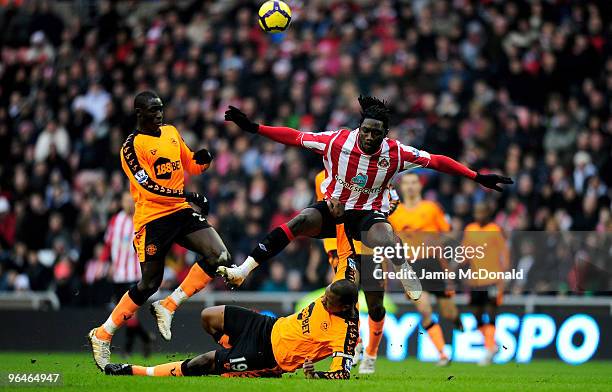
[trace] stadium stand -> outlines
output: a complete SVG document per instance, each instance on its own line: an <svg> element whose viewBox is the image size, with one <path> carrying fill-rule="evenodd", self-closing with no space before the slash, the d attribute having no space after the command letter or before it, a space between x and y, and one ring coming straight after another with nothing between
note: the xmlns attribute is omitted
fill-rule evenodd
<svg viewBox="0 0 612 392"><path fill-rule="evenodd" d="M131 109L134 93L153 88L165 102L165 122L175 124L192 150L204 146L216 154L212 168L204 176L190 178L188 188L202 191L211 201L210 222L217 228L236 261L240 263L263 234L312 202L314 177L322 166L317 156L246 135L222 121L227 105L238 106L257 121L315 131L357 126L359 118L356 96L365 92L388 100L393 110L392 135L413 146L452 157L480 170L500 171L515 179L515 185L496 196L471 183L421 170L426 197L440 203L459 232L470 220L473 203L489 198L496 220L508 233L537 230L558 239L565 231L611 232L612 68L609 2L420 0L410 1L307 1L291 2L294 15L291 29L282 36L266 36L253 21L254 2L229 1L209 2L16 1L0 7L0 291L54 291L62 305L106 304L110 295L107 269L94 267L109 217L119 209L119 196L128 184L120 168L119 148L136 123ZM329 272L320 243L304 239L291 244L268 269L258 270L246 289L301 291L324 286ZM610 272L609 255L592 256L588 248L610 249L610 234L577 245L550 255L549 262L531 265L531 279L515 292L599 292L606 283L584 290L574 266L584 259ZM168 259L163 288L174 288L184 276L193 256L176 247ZM550 248L523 246L513 256L514 263ZM550 264L566 262L558 276L550 278Z"/></svg>

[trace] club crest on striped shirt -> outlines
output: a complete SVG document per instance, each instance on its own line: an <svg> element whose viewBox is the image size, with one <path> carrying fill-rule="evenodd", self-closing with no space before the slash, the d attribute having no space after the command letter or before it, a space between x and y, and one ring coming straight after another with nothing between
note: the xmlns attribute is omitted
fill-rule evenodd
<svg viewBox="0 0 612 392"><path fill-rule="evenodd" d="M390 166L389 159L386 157L381 157L378 162L378 167L381 168L385 169L389 167Z"/></svg>
<svg viewBox="0 0 612 392"><path fill-rule="evenodd" d="M351 181L352 183L362 188L366 185L368 178L367 174L360 173L351 179Z"/></svg>

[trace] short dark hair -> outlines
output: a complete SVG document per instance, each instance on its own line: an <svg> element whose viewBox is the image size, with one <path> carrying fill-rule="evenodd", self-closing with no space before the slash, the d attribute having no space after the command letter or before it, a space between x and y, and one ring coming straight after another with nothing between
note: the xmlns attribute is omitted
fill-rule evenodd
<svg viewBox="0 0 612 392"><path fill-rule="evenodd" d="M330 285L330 291L339 297L340 301L342 305L353 305L357 303L358 299L358 289L356 285L351 281L347 279L341 279L334 282Z"/></svg>
<svg viewBox="0 0 612 392"><path fill-rule="evenodd" d="M360 105L362 110L361 113L361 123L365 118L369 118L377 120L382 121L385 129L388 129L390 110L386 105L386 102L375 97L367 96L360 95L358 99Z"/></svg>
<svg viewBox="0 0 612 392"><path fill-rule="evenodd" d="M155 92L151 91L144 91L137 94L134 99L134 109L139 108L143 108L146 106L150 99L156 98L160 98L159 97Z"/></svg>

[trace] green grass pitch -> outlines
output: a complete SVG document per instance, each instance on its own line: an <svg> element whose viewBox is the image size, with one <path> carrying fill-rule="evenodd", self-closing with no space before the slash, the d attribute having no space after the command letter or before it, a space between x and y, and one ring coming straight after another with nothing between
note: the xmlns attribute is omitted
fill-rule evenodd
<svg viewBox="0 0 612 392"><path fill-rule="evenodd" d="M578 366L567 365L559 361L543 360L525 364L512 363L501 365L494 365L484 368L474 364L454 363L448 367L440 368L430 363L423 363L412 359L400 362L393 362L380 359L377 364L377 374L369 376L359 376L354 368L351 381L306 380L301 372L286 375L281 379L228 379L214 376L194 378L106 377L98 371L89 353L0 353L0 372L30 373L43 372L60 372L63 376L63 385L57 388L41 387L14 387L0 386L0 390L30 391L34 390L99 391L111 392L126 391L180 391L246 392L275 390L312 392L329 388L349 388L342 390L375 392L396 391L436 391L440 390L457 391L525 391L529 390L546 391L570 390L574 392L601 391L612 391L612 361L597 361ZM151 365L188 358L185 354L162 355L158 354L146 360L137 356L130 358L130 363ZM318 370L324 370L328 364L324 361L316 365ZM119 356L114 355L113 360L119 360Z"/></svg>

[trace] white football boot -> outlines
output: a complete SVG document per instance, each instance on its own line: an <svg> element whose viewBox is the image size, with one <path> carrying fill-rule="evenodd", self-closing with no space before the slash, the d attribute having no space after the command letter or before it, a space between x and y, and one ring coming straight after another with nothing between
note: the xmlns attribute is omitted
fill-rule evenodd
<svg viewBox="0 0 612 392"><path fill-rule="evenodd" d="M217 273L224 278L225 282L231 289L239 287L244 282L248 275L242 268L234 266L233 267L219 266L217 269Z"/></svg>
<svg viewBox="0 0 612 392"><path fill-rule="evenodd" d="M110 348L110 341L107 341L97 338L95 334L97 329L96 327L89 332L87 337L91 348L94 360L98 368L103 371L106 365L109 364L110 360L111 353Z"/></svg>
<svg viewBox="0 0 612 392"><path fill-rule="evenodd" d="M375 356L371 356L364 352L362 361L359 367L359 374L374 374L375 372L375 365L377 357Z"/></svg>
<svg viewBox="0 0 612 392"><path fill-rule="evenodd" d="M173 318L174 313L165 308L159 300L152 303L150 307L151 314L155 317L160 334L165 341L170 341L172 336L171 331L171 326Z"/></svg>
<svg viewBox="0 0 612 392"><path fill-rule="evenodd" d="M494 356L496 355L498 351L498 347L497 347L493 350L486 350L486 354L485 355L478 363L479 366L488 366L492 364Z"/></svg>

